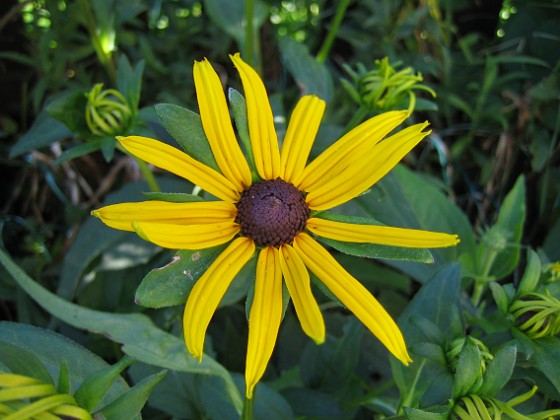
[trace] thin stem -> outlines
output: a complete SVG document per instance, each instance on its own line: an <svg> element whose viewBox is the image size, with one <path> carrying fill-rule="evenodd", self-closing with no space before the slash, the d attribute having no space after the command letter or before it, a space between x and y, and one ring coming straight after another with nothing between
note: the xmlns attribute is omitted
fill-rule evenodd
<svg viewBox="0 0 560 420"><path fill-rule="evenodd" d="M253 420L253 419L254 397L253 395L253 398L249 399L245 397L242 416L242 420Z"/></svg>
<svg viewBox="0 0 560 420"><path fill-rule="evenodd" d="M335 16L326 38L325 39L317 55L316 60L321 63L325 61L329 54L338 31L346 12L348 6L351 0L341 0L338 4Z"/></svg>
<svg viewBox="0 0 560 420"><path fill-rule="evenodd" d="M159 186L152 172L149 168L146 162L136 157L134 157L146 181L151 192L157 192L161 191Z"/></svg>
<svg viewBox="0 0 560 420"><path fill-rule="evenodd" d="M254 23L253 19L254 15L254 0L245 0L245 59L251 66L255 67L254 47L253 43L254 37Z"/></svg>
<svg viewBox="0 0 560 420"><path fill-rule="evenodd" d="M101 63L105 68L112 82L115 83L116 79L116 69L110 54L106 54L103 48L96 30L96 25L95 18L91 9L90 1L82 0L81 5L85 15L85 21L92 44Z"/></svg>
<svg viewBox="0 0 560 420"><path fill-rule="evenodd" d="M346 126L344 130L344 134L348 132L354 128L363 121L363 120L366 116L368 112L368 111L362 104L359 109L355 112L351 119Z"/></svg>

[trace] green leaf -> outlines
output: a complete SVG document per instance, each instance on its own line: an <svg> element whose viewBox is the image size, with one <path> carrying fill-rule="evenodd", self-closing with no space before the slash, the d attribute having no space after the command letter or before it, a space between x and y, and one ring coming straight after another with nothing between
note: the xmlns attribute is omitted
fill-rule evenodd
<svg viewBox="0 0 560 420"><path fill-rule="evenodd" d="M430 251L426 249L417 249L383 245L372 243L355 243L339 241L318 236L317 240L341 252L351 255L361 257L422 262L423 263L433 263L434 261ZM341 215L329 213L319 213L316 217L334 221L352 224L383 225L376 220L369 218Z"/></svg>
<svg viewBox="0 0 560 420"><path fill-rule="evenodd" d="M23 348L10 343L3 342L2 337L3 333L0 337L0 353L2 356L1 361L3 365L8 367L12 372L18 374L35 378L46 384L53 384L53 379L39 358L31 352Z"/></svg>
<svg viewBox="0 0 560 420"><path fill-rule="evenodd" d="M204 0L204 8L213 23L234 39L237 43L238 47L242 49L242 53L245 46L245 1L237 1L233 2L229 0ZM260 27L265 21L268 15L268 8L263 2L256 0L254 2L253 25L255 32L258 33Z"/></svg>
<svg viewBox="0 0 560 420"><path fill-rule="evenodd" d="M459 265L453 264L442 269L431 279L421 287L398 320L399 325L409 348L413 349L419 343L426 342L426 337L417 327L415 319L425 318L437 327L443 336L451 338L463 333L460 293L461 280ZM438 376L437 382L442 383L450 380L447 368L412 354L414 362L407 368L395 359L390 359L393 376L402 396L403 406L417 406L425 395L427 396L434 387ZM436 397L444 401L436 401L432 403L445 403L447 398L451 398L452 383Z"/></svg>
<svg viewBox="0 0 560 420"><path fill-rule="evenodd" d="M507 246L498 253L493 262L490 274L496 279L501 279L510 274L515 268L519 262L521 245L521 241L526 213L525 194L525 186L524 177L520 176L512 189L505 198L499 213L496 225L501 231L508 233L507 242Z"/></svg>
<svg viewBox="0 0 560 420"><path fill-rule="evenodd" d="M118 62L117 77L116 83L117 89L126 99L133 113L136 113L139 103L141 94L142 78L144 67L144 62L142 59L133 69L126 55L121 55Z"/></svg>
<svg viewBox="0 0 560 420"><path fill-rule="evenodd" d="M239 137L243 146L245 154L253 173L256 173L252 151L248 126L246 101L242 94L231 87L228 91L228 95L231 109Z"/></svg>
<svg viewBox="0 0 560 420"><path fill-rule="evenodd" d="M516 345L508 345L497 352L492 360L488 364L484 373L482 386L480 388L477 393L480 395L488 397L494 397L506 384L510 380L516 362L517 350Z"/></svg>
<svg viewBox="0 0 560 420"><path fill-rule="evenodd" d="M426 411L416 408L404 407L404 413L407 419L414 420L446 420L450 417L448 412L436 413L430 411Z"/></svg>
<svg viewBox="0 0 560 420"><path fill-rule="evenodd" d="M187 154L202 163L214 169L219 170L202 126L201 120L199 115L185 108L172 104L157 104L155 107L156 112L162 124L169 134L174 138Z"/></svg>
<svg viewBox="0 0 560 420"><path fill-rule="evenodd" d="M470 222L462 210L443 193L441 188L434 180L410 170L399 164L393 171L399 180L403 193L412 207L414 213L423 229L443 232L459 235L461 241L457 246L437 250L438 254L444 257L446 261L453 262L463 253L473 252L475 248L475 239Z"/></svg>
<svg viewBox="0 0 560 420"><path fill-rule="evenodd" d="M102 141L102 139L94 139L88 141L85 143L81 143L66 150L56 159L55 164L59 165L70 160L86 155L90 154L100 149Z"/></svg>
<svg viewBox="0 0 560 420"><path fill-rule="evenodd" d="M481 373L481 354L479 348L473 340L467 337L463 347L458 357L456 371L455 370L453 396L456 398L469 394L476 382L480 379Z"/></svg>
<svg viewBox="0 0 560 420"><path fill-rule="evenodd" d="M404 407L404 412L407 419L414 420L445 420L449 418L449 413L446 412L442 413L431 412L409 407Z"/></svg>
<svg viewBox="0 0 560 420"><path fill-rule="evenodd" d="M310 53L305 45L298 42L287 36L279 37L278 44L280 50L283 63L298 85L303 95L313 94L329 103L332 99L334 94L334 88L331 76L329 71L325 64L317 61Z"/></svg>
<svg viewBox="0 0 560 420"><path fill-rule="evenodd" d="M7 322L0 322L0 342L4 345L10 345L18 349L20 358L24 353L34 354L48 372L49 378L60 377L62 366L67 365L70 377L70 394L74 394L80 385L96 372L111 368L105 361L95 354L66 337L53 331L23 324ZM129 387L121 376L117 376L99 404L106 404L123 394ZM11 369L15 372L31 376L46 382L52 381L46 378L45 374L33 361L27 360L25 368L28 372L17 369ZM3 364L8 364L7 352L1 351Z"/></svg>
<svg viewBox="0 0 560 420"><path fill-rule="evenodd" d="M52 117L61 122L74 133L90 136L91 132L88 128L85 117L85 112L87 105L87 98L86 93L82 90L75 90L73 91L65 92L48 104L46 108L47 111Z"/></svg>
<svg viewBox="0 0 560 420"><path fill-rule="evenodd" d="M90 412L94 411L115 380L120 376L121 372L135 361L129 357L125 357L114 365L103 369L93 374L83 381L74 396L79 405Z"/></svg>
<svg viewBox="0 0 560 420"><path fill-rule="evenodd" d="M318 346L314 343L309 343L304 350L301 360L301 376L303 381L307 387L312 388L319 389L325 392L331 392L342 387L349 382L354 374L360 352L359 351L362 341L364 329L363 325L353 318L345 326L343 336L336 339L331 336L327 336L325 344Z"/></svg>
<svg viewBox="0 0 560 420"><path fill-rule="evenodd" d="M509 299L505 291L502 286L498 283L494 282L489 282L489 287L493 297L499 309L502 313L507 314L509 306Z"/></svg>
<svg viewBox="0 0 560 420"><path fill-rule="evenodd" d="M314 389L298 387L292 387L281 391L282 394L290 404L294 411L294 414L299 418L344 418L344 413L339 403L329 394Z"/></svg>
<svg viewBox="0 0 560 420"><path fill-rule="evenodd" d="M555 388L558 394L560 391L560 363L557 362L560 360L560 338L556 337L549 337L531 341L534 349L533 357L537 369L541 371L548 379Z"/></svg>
<svg viewBox="0 0 560 420"><path fill-rule="evenodd" d="M421 282L425 282L436 274L446 262L457 261L458 256L463 253L474 252L475 242L470 224L466 217L440 190L429 178L423 177L399 165L376 184L369 193L360 196L348 203L341 211L346 214L356 214L374 218L385 225L403 228L422 229L458 234L462 241L455 247L430 250L436 263L432 264L423 264L407 261L387 260L386 264L396 268Z"/></svg>
<svg viewBox="0 0 560 420"><path fill-rule="evenodd" d="M225 245L197 251L181 250L176 253L171 262L163 267L155 269L146 275L137 290L135 298L136 303L145 307L156 308L184 304L192 288L196 282L204 273L210 265L225 248Z"/></svg>
<svg viewBox="0 0 560 420"><path fill-rule="evenodd" d="M203 201L203 198L199 196L191 194L183 193L156 192L141 192L142 196L149 200L157 200L171 202L179 203L190 202L198 202Z"/></svg>
<svg viewBox="0 0 560 420"><path fill-rule="evenodd" d="M541 272L541 265L539 257L537 253L530 248L527 253L527 265L525 271L517 289L517 294L522 295L531 292L535 290L539 281L540 276Z"/></svg>
<svg viewBox="0 0 560 420"><path fill-rule="evenodd" d="M88 266L105 251L128 238L134 238L134 234L109 228L103 225L101 221L91 216L82 224L64 260L57 294L63 298L72 299L78 287L81 278ZM150 190L145 182L129 183L117 192L108 195L102 204L103 206L120 202L139 201L140 192ZM146 251L157 249L152 245L143 241L134 241L130 251L140 255L146 255ZM168 190L178 189L184 187L185 182L177 180L156 179L160 186Z"/></svg>
<svg viewBox="0 0 560 420"><path fill-rule="evenodd" d="M54 316L75 327L106 335L112 340L123 344L122 350L130 356L145 363L179 371L219 376L224 380L228 397L236 409L240 414L242 407L242 399L228 371L206 354L200 363L187 354L183 340L156 327L147 316L136 313L107 313L86 308L70 303L51 293L35 282L8 257L4 252L0 250L0 261L18 284L41 306Z"/></svg>
<svg viewBox="0 0 560 420"><path fill-rule="evenodd" d="M160 373L152 375L146 378L117 399L97 412L94 416L101 416L108 420L120 420L125 418L129 419L140 418L139 416L142 408L145 404L153 388L163 379L167 372L168 371L161 371Z"/></svg>
<svg viewBox="0 0 560 420"><path fill-rule="evenodd" d="M50 116L44 109L39 114L31 127L16 143L10 150L9 157L13 158L32 150L40 149L67 138L72 135L71 131L63 124Z"/></svg>

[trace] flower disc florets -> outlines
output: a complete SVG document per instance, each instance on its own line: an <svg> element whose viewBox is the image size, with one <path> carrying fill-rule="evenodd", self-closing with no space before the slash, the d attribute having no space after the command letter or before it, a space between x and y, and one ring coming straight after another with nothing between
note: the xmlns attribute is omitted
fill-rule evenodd
<svg viewBox="0 0 560 420"><path fill-rule="evenodd" d="M237 204L238 213L235 222L241 225L241 233L250 238L259 246L278 246L292 242L296 235L304 230L310 213L303 193L292 185L279 178L277 179L257 182L244 190Z"/></svg>

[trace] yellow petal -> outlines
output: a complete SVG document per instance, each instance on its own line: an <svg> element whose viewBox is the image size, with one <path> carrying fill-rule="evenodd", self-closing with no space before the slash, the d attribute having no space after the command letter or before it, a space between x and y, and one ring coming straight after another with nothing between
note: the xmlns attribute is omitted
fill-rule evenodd
<svg viewBox="0 0 560 420"><path fill-rule="evenodd" d="M230 57L239 72L243 86L247 107L249 132L250 136L253 155L256 169L261 178L268 180L276 179L280 174L280 156L277 135L275 130L272 111L264 84L254 69L242 60L239 53Z"/></svg>
<svg viewBox="0 0 560 420"><path fill-rule="evenodd" d="M283 245L280 249L280 262L286 285L293 302L295 310L302 328L304 332L318 344L322 344L325 339L325 323L319 307L312 293L309 274L302 260L292 246L288 245Z"/></svg>
<svg viewBox="0 0 560 420"><path fill-rule="evenodd" d="M337 177L339 173L352 163L354 159L349 159L349 156L353 158L352 152L363 144L368 144L373 146L383 139L386 135L405 120L409 114L408 111L390 111L374 117L364 122L346 134L323 152L305 168L301 183L298 187L306 191L310 191L315 188L316 182L322 182Z"/></svg>
<svg viewBox="0 0 560 420"><path fill-rule="evenodd" d="M251 175L249 167L239 145L231 123L231 119L222 85L218 76L207 59L205 59L201 62L195 62L193 73L202 124L216 161L222 172L236 187L239 192L251 185Z"/></svg>
<svg viewBox="0 0 560 420"><path fill-rule="evenodd" d="M260 252L257 264L254 294L249 316L249 330L248 345L246 357L246 395L248 399L252 399L254 388L264 373L273 351L282 317L282 275L278 250L273 247L265 247Z"/></svg>
<svg viewBox="0 0 560 420"><path fill-rule="evenodd" d="M346 223L317 218L310 218L307 222L307 229L313 233L319 236L340 241L360 243L371 243L413 248L436 248L453 246L460 242L457 235L421 230L400 228L385 226L357 224Z"/></svg>
<svg viewBox="0 0 560 420"><path fill-rule="evenodd" d="M309 192L306 198L309 207L314 210L325 210L344 203L362 193L373 185L386 174L414 147L426 136L430 133L421 131L429 124L427 122L409 127L377 144L366 154L360 149L360 153L355 155L358 160L349 167L345 168L336 178L323 182L323 180L317 182ZM333 170L337 172L336 166Z"/></svg>
<svg viewBox="0 0 560 420"><path fill-rule="evenodd" d="M192 158L188 155L175 148L157 140L139 136L131 136L127 137L117 137L117 139L126 150L133 155L159 168L166 170L192 182L217 197L223 200L233 202L237 201L239 197L239 193L234 185L228 179L218 172Z"/></svg>
<svg viewBox="0 0 560 420"><path fill-rule="evenodd" d="M282 144L281 153L281 167L280 178L297 186L301 180L309 154L318 131L325 107L325 102L314 95L301 97L291 116L285 137Z"/></svg>
<svg viewBox="0 0 560 420"><path fill-rule="evenodd" d="M205 334L209 323L218 305L234 277L248 261L255 251L255 245L251 239L241 237L234 240L217 258L200 278L190 292L185 308L183 320L184 336L188 351L195 357L201 359L203 354L203 349Z"/></svg>
<svg viewBox="0 0 560 420"><path fill-rule="evenodd" d="M92 211L92 215L98 217L108 226L117 229L129 231L134 231L132 224L134 222L149 222L166 223L180 225L216 223L235 219L237 212L236 206L232 203L221 201L207 201L180 203L176 203L154 200L151 201L114 204Z"/></svg>
<svg viewBox="0 0 560 420"><path fill-rule="evenodd" d="M305 233L301 233L294 239L294 248L307 266L325 285L383 344L392 354L404 364L408 365L412 360L408 354L402 333L397 325L379 302L373 297L367 289L354 278L318 243Z"/></svg>
<svg viewBox="0 0 560 420"><path fill-rule="evenodd" d="M174 249L182 249L195 250L208 248L223 244L231 240L240 230L239 225L230 220L217 223L190 225L181 225L161 223L143 222L134 222L133 226L138 235L144 239L157 245L165 248Z"/></svg>

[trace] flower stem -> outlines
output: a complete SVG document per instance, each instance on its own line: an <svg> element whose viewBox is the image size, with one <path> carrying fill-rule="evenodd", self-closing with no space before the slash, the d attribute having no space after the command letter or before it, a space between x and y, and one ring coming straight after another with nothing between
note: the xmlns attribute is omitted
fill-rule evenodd
<svg viewBox="0 0 560 420"><path fill-rule="evenodd" d="M106 53L102 45L96 29L96 24L94 15L89 1L85 0L81 0L81 5L82 9L84 12L86 25L92 44L101 63L105 68L112 82L115 83L116 79L116 69L110 53Z"/></svg>
<svg viewBox="0 0 560 420"><path fill-rule="evenodd" d="M242 420L253 420L253 419L254 397L250 399L246 397L245 397L242 416Z"/></svg>
<svg viewBox="0 0 560 420"><path fill-rule="evenodd" d="M245 0L245 59L251 66L255 67L254 47L253 42L254 36L253 32L254 32L253 18L254 14L254 0Z"/></svg>
<svg viewBox="0 0 560 420"><path fill-rule="evenodd" d="M134 157L146 181L151 192L157 192L161 191L159 186L152 172L149 168L145 161L142 160L135 157Z"/></svg>
<svg viewBox="0 0 560 420"><path fill-rule="evenodd" d="M321 63L325 61L329 54L333 43L339 28L345 15L348 6L351 0L341 0L338 4L335 16L326 38L325 39L317 55L316 60Z"/></svg>

